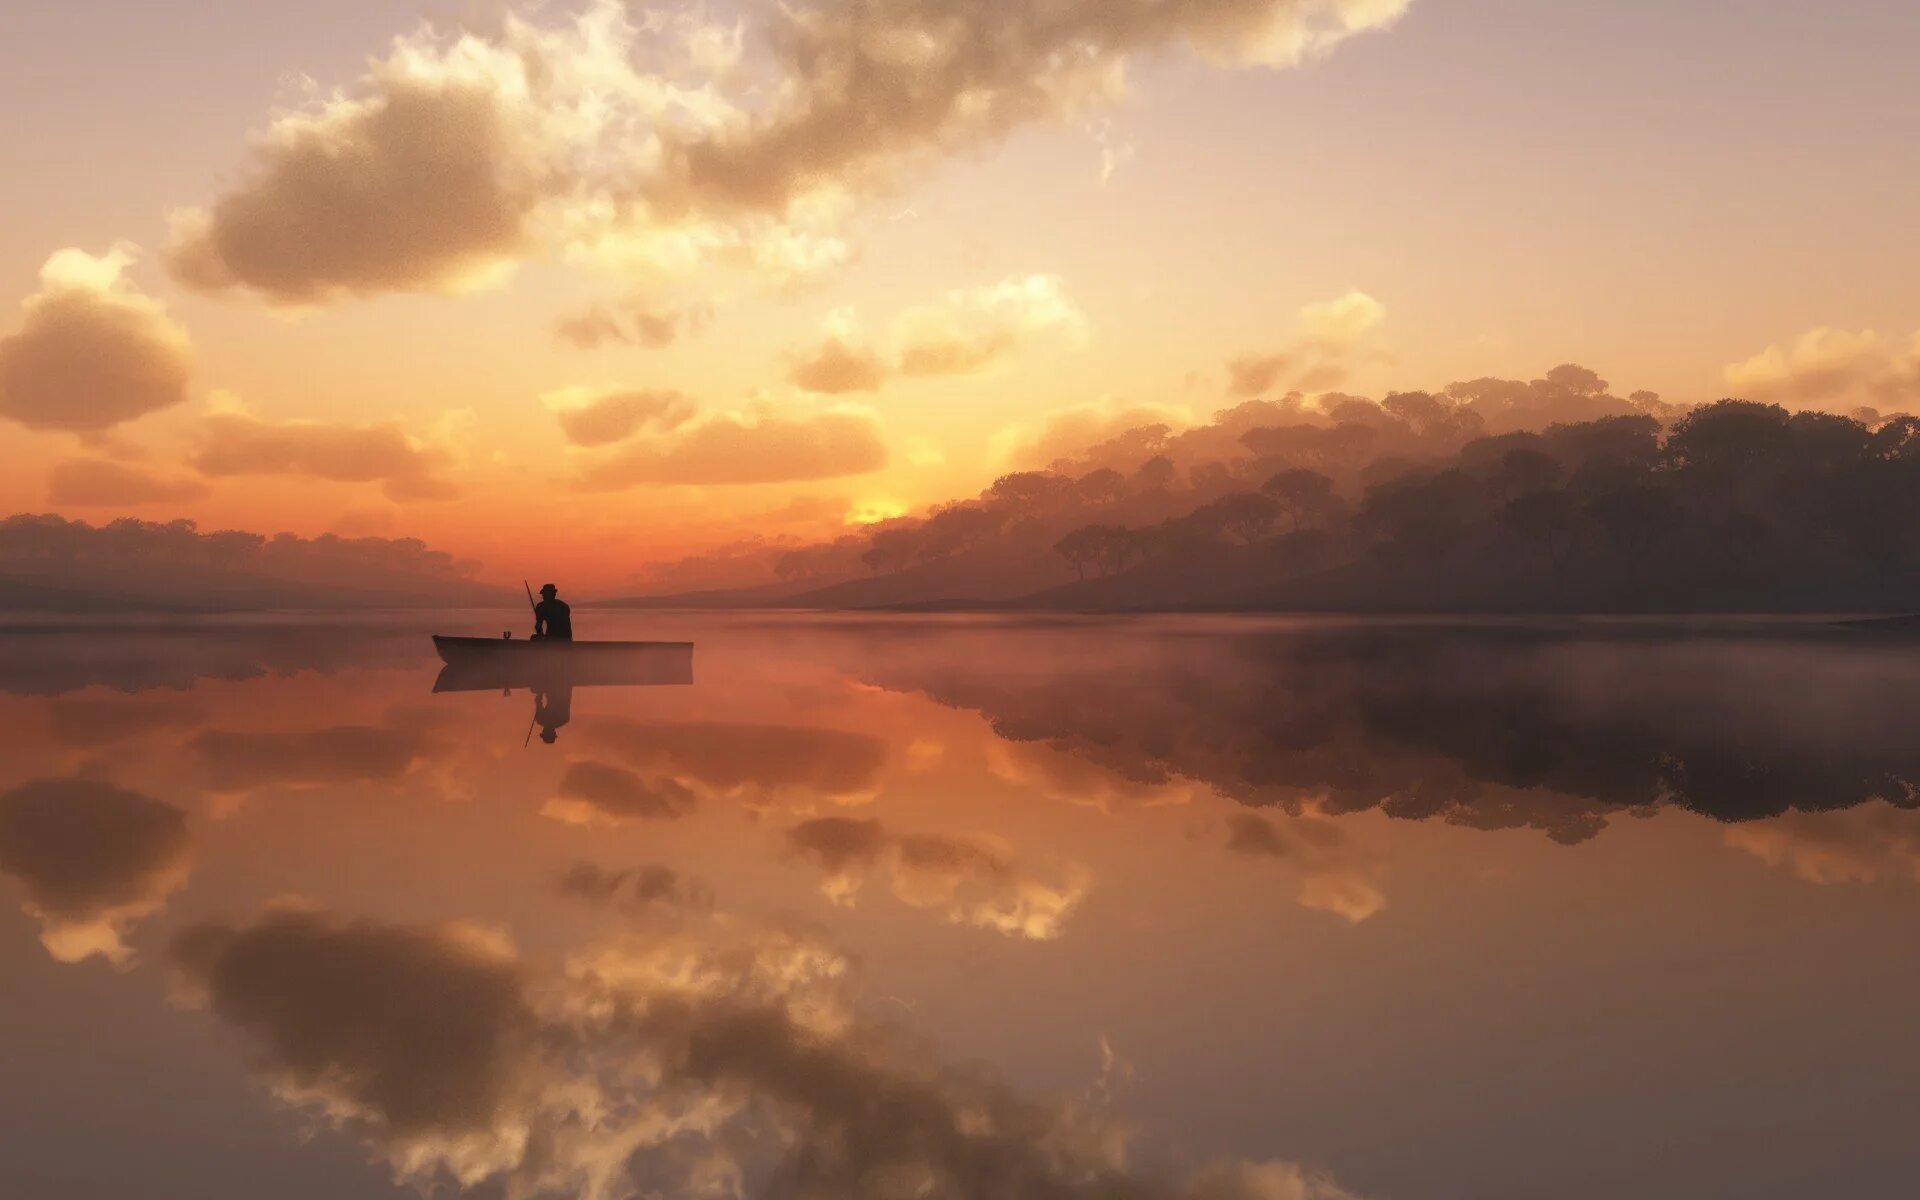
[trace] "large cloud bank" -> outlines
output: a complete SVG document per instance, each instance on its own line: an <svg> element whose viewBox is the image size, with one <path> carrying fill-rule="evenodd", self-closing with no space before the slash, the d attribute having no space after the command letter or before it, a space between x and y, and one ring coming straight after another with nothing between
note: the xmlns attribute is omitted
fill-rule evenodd
<svg viewBox="0 0 1920 1200"><path fill-rule="evenodd" d="M538 248L660 272L721 260L787 277L845 261L840 229L862 195L899 185L914 170L947 155L994 144L1021 127L1068 118L1116 98L1136 57L1181 48L1231 66L1291 67L1400 17L1409 0L1126 0L1096 4L983 4L958 0L826 0L768 9L754 35L709 21L696 9L650 10L636 17L613 0L597 0L573 15L510 15L493 30L448 36L429 29L401 39L355 83L277 117L257 140L241 181L207 205L178 212L168 260L177 279L207 289L243 288L278 304L313 304L346 294L458 289L489 280Z"/></svg>

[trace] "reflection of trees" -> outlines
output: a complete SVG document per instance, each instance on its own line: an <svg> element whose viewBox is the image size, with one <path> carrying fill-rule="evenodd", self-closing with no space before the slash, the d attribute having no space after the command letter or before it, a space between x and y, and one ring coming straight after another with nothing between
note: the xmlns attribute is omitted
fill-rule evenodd
<svg viewBox="0 0 1920 1200"><path fill-rule="evenodd" d="M428 641L421 633L370 633L364 628L323 626L225 627L180 625L145 629L16 629L0 639L0 693L54 695L99 685L130 693L156 689L186 689L200 679L244 680L299 671L341 672L354 669L415 667L433 659Z"/></svg>
<svg viewBox="0 0 1920 1200"><path fill-rule="evenodd" d="M1903 725L1920 696L1920 673L1889 667L1882 652L1811 637L1672 639L1628 634L1583 638L1487 627L1475 631L1345 627L1199 635L1060 629L957 634L922 649L899 639L880 646L866 672L874 682L984 713L1002 737L1097 763L1130 780L1196 779L1244 803L1345 812L1378 808L1395 817L1442 820L1479 828L1531 827L1568 843L1595 835L1611 814L1671 803L1726 822L1857 805L1874 798L1920 806L1920 746Z"/></svg>

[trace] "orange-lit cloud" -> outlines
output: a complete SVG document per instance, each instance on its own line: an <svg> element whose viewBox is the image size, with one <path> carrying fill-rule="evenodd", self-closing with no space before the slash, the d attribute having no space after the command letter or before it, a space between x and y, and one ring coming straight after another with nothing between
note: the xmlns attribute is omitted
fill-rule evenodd
<svg viewBox="0 0 1920 1200"><path fill-rule="evenodd" d="M1730 390L1744 398L1793 406L1809 406L1834 401L1870 402L1893 406L1920 404L1920 333L1903 344L1890 343L1871 330L1855 333L1824 327L1806 331L1787 346L1775 345L1742 362L1727 365L1723 373Z"/></svg>
<svg viewBox="0 0 1920 1200"><path fill-rule="evenodd" d="M888 451L877 418L869 411L847 408L789 415L758 407L744 411L712 411L663 431L644 432L615 449L583 461L577 477L579 486L588 491L616 490L643 484L747 484L812 481L873 472L887 465Z"/></svg>
<svg viewBox="0 0 1920 1200"><path fill-rule="evenodd" d="M1731 827L1723 835L1727 843L1812 884L1870 883L1886 878L1920 881L1920 813L1877 801L1856 808L1829 812L1792 812L1770 820Z"/></svg>
<svg viewBox="0 0 1920 1200"><path fill-rule="evenodd" d="M204 475L216 477L243 475L292 475L338 482L379 483L390 498L398 501L448 498L457 490L441 474L453 464L453 455L446 448L418 440L395 421L358 426L309 421L271 422L242 413L222 412L209 415L202 424L199 443L192 457L192 465Z"/></svg>
<svg viewBox="0 0 1920 1200"><path fill-rule="evenodd" d="M829 319L825 333L819 343L795 358L788 377L796 386L814 393L833 395L876 391L888 377L889 367L881 353L865 344L850 314L840 313Z"/></svg>
<svg viewBox="0 0 1920 1200"><path fill-rule="evenodd" d="M1157 426L1165 430L1180 430L1194 424L1194 414L1184 406L1155 403L1125 403L1103 401L1066 406L1043 415L1035 421L1008 426L997 433L992 440L991 456L996 463L1011 467L1043 468L1058 460L1082 454L1090 448L1130 431Z"/></svg>
<svg viewBox="0 0 1920 1200"><path fill-rule="evenodd" d="M654 305L637 299L619 304L596 303L577 313L564 317L556 323L555 332L562 340L580 349L590 349L609 344L621 344L655 349L665 347L702 329L712 317L712 309L702 305Z"/></svg>
<svg viewBox="0 0 1920 1200"><path fill-rule="evenodd" d="M981 369L1018 347L1051 333L1081 333L1086 321L1056 276L1038 274L981 287L949 291L939 302L909 308L894 321L887 349L869 346L849 311L831 317L821 343L796 358L789 378L805 390L832 394L879 389L892 375L927 377L967 373Z"/></svg>
<svg viewBox="0 0 1920 1200"><path fill-rule="evenodd" d="M627 768L589 760L571 762L541 811L545 815L570 824L616 823L630 819L675 820L692 812L698 800L686 786L669 777L644 777Z"/></svg>
<svg viewBox="0 0 1920 1200"><path fill-rule="evenodd" d="M212 491L205 481L191 476L158 472L142 467L105 459L81 458L58 463L50 472L48 498L52 504L77 507L100 506L130 507L155 504L180 503L204 498Z"/></svg>
<svg viewBox="0 0 1920 1200"><path fill-rule="evenodd" d="M889 879L895 897L914 907L941 910L948 921L1038 941L1055 938L1089 886L1085 870L1075 865L1050 876L1016 860L1007 847L990 838L917 833L893 833L877 820L828 816L803 822L787 832L789 850L816 863L827 875L821 891L837 903L851 904L869 873L880 872Z"/></svg>
<svg viewBox="0 0 1920 1200"><path fill-rule="evenodd" d="M1316 816L1300 815L1274 819L1248 811L1228 818L1228 848L1235 853L1285 860L1303 869L1297 898L1302 907L1332 913L1356 925L1386 908L1386 897L1372 877L1364 856L1356 852L1345 833L1336 822Z"/></svg>
<svg viewBox="0 0 1920 1200"><path fill-rule="evenodd" d="M26 301L20 329L0 339L0 415L32 428L93 433L185 401L194 359L187 334L157 302L126 285L122 278L131 253L118 247L99 257L71 247L51 255L40 273L41 291Z"/></svg>
<svg viewBox="0 0 1920 1200"><path fill-rule="evenodd" d="M542 397L572 445L591 448L620 442L648 428L669 430L686 423L698 410L692 399L677 391L662 389L600 391L570 387Z"/></svg>
<svg viewBox="0 0 1920 1200"><path fill-rule="evenodd" d="M1239 357L1228 362L1229 392L1240 397L1258 397L1282 386L1303 392L1320 392L1340 386L1347 378L1353 357L1375 349L1373 339L1386 314L1385 307L1366 293L1355 290L1335 299L1305 305L1300 311L1295 339L1282 351Z"/></svg>

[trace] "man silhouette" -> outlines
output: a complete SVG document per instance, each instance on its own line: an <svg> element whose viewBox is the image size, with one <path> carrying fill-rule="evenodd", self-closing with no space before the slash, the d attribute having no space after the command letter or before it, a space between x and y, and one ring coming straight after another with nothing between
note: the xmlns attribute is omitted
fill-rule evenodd
<svg viewBox="0 0 1920 1200"><path fill-rule="evenodd" d="M551 745L556 741L558 730L569 722L570 718L572 685L567 681L547 684L544 689L535 692L535 723L541 727L540 740Z"/></svg>
<svg viewBox="0 0 1920 1200"><path fill-rule="evenodd" d="M571 641L572 637L569 606L557 597L557 586L548 582L541 590L542 600L534 606L535 626L534 638Z"/></svg>

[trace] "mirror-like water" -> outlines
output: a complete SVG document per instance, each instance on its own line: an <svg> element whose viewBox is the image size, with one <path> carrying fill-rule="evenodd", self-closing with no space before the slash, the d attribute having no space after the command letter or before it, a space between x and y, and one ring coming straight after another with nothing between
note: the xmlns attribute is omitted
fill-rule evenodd
<svg viewBox="0 0 1920 1200"><path fill-rule="evenodd" d="M1101 622L582 615L582 636L694 639L694 676L450 688L425 634L497 629L489 614L351 622L14 629L0 640L0 1196L243 1199L464 1193L489 1196L1142 1197L1220 1200L1906 1196L1920 1167L1915 919L1920 913L1920 646L1810 625L1416 625L1192 619Z"/></svg>

